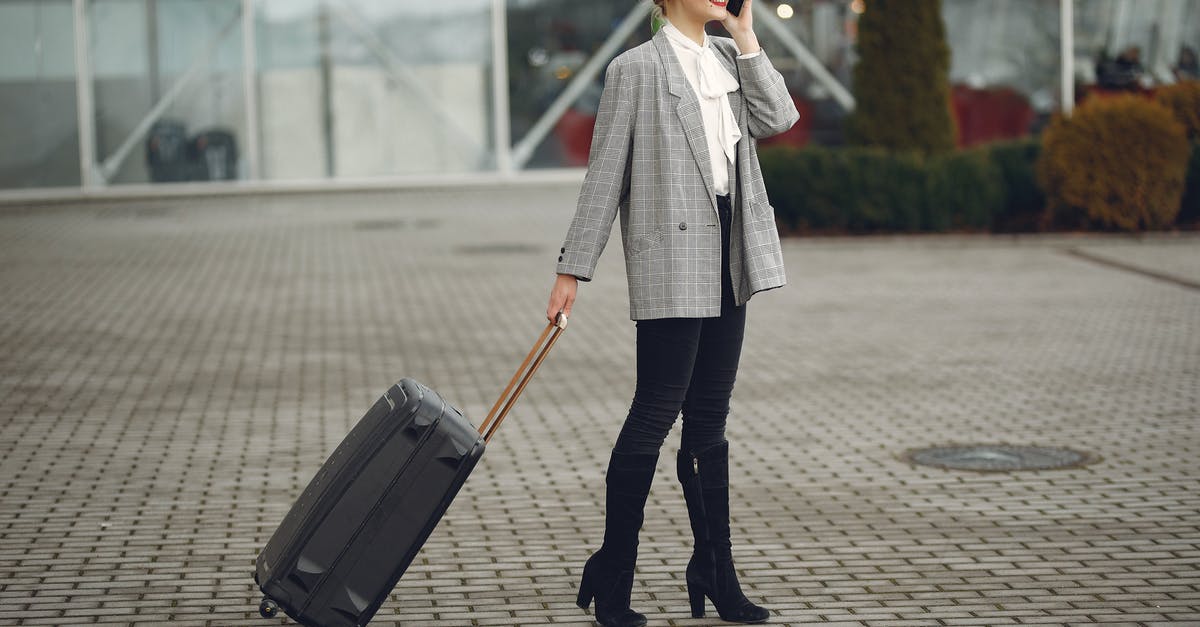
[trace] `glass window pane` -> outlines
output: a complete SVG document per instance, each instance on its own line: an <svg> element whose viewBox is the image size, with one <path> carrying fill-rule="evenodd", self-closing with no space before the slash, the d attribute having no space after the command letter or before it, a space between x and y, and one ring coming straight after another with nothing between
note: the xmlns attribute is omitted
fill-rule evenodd
<svg viewBox="0 0 1200 627"><path fill-rule="evenodd" d="M796 124L785 133L758 141L760 146L777 144L799 146L810 144L839 145L845 142L843 127L849 109L835 97L835 86L819 76L796 55L795 46L801 46L821 64L828 75L846 92L852 92L852 74L857 58L854 52L857 18L850 2L828 2L816 0L790 0L773 5L755 5L763 15L757 12L755 30L764 51L784 78L800 116ZM777 33L768 23L778 25L784 34ZM719 35L728 36L722 29L718 29Z"/></svg>
<svg viewBox="0 0 1200 627"><path fill-rule="evenodd" d="M988 141L1026 136L1044 125L1052 113L1060 107L1060 2L1053 0L944 0L943 13L951 56L952 109L958 128L960 146L968 146Z"/></svg>
<svg viewBox="0 0 1200 627"><path fill-rule="evenodd" d="M228 180L244 178L245 161L241 154L246 134L242 69L241 4L240 0L94 0L91 4L91 40L95 110L97 158L110 184L131 183ZM152 124L144 134L139 127L148 122Z"/></svg>
<svg viewBox="0 0 1200 627"><path fill-rule="evenodd" d="M446 0L428 3L401 3L379 0L343 0L328 3L288 0L262 0L259 13L260 85L264 177L275 179L330 177L363 177L490 170L495 168L491 84L491 2L487 0Z"/></svg>
<svg viewBox="0 0 1200 627"><path fill-rule="evenodd" d="M509 0L507 8L508 67L512 143L518 144L569 84L578 79L579 71L613 33L626 16L637 6L637 2L579 2L575 0ZM592 132L603 86L605 61L601 68L533 152L524 168L577 167L586 165ZM650 35L649 18L618 50L617 54L647 41Z"/></svg>
<svg viewBox="0 0 1200 627"><path fill-rule="evenodd" d="M520 143L559 95L577 78L582 67L615 32L619 24L633 11L646 5L638 0L586 4L571 0L508 0L509 89L513 142ZM756 31L764 49L783 76L802 116L793 130L762 142L801 145L813 140L832 144L841 142L841 125L846 113L829 86L817 80L776 32L765 24L769 19L816 56L842 85L848 85L853 62L851 33L855 19L848 2L803 1L756 5L756 11L770 10L771 15L756 14ZM538 145L526 168L585 166L603 83L606 58L600 70ZM645 43L652 37L650 20L646 18L611 56ZM710 23L707 30L711 35L729 37L719 23Z"/></svg>
<svg viewBox="0 0 1200 627"><path fill-rule="evenodd" d="M1194 68L1196 51L1200 48L1200 0L1149 0L1137 2L1126 0L1087 0L1076 3L1074 27L1077 93L1081 98L1092 92L1145 91L1159 85L1198 77Z"/></svg>
<svg viewBox="0 0 1200 627"><path fill-rule="evenodd" d="M77 104L75 84L72 4L69 0L39 0L24 2L0 2L0 111L5 112L0 118L0 190L39 187L78 186L80 179Z"/></svg>

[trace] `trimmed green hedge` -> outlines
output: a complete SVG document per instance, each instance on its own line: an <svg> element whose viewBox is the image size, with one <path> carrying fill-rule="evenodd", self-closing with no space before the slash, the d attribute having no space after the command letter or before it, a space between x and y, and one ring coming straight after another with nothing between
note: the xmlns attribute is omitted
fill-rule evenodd
<svg viewBox="0 0 1200 627"><path fill-rule="evenodd" d="M769 146L759 151L767 192L785 233L859 233L964 231L1023 232L1047 230L1053 226L1044 222L1046 199L1036 180L1034 165L1042 152L1037 138L993 143L941 156L924 158L915 154L891 153L880 149L855 147L839 148ZM1192 144L1181 209L1174 225L1200 229L1200 142Z"/></svg>
<svg viewBox="0 0 1200 627"><path fill-rule="evenodd" d="M874 148L765 147L759 152L768 193L785 230L800 232L850 232L855 233L966 230L1025 230L1034 226L1045 202L1034 181L1033 166L1040 148L1036 139L987 145L980 148L926 158L915 154L893 153Z"/></svg>
<svg viewBox="0 0 1200 627"><path fill-rule="evenodd" d="M768 194L784 233L855 233L963 231L1024 232L1047 230L1054 227L1044 221L1046 198L1036 179L1034 166L1042 151L1038 138L993 143L936 157L858 147L837 148L769 146L758 151ZM1200 143L1192 143L1181 209L1174 225L1187 228L1200 228Z"/></svg>
<svg viewBox="0 0 1200 627"><path fill-rule="evenodd" d="M986 230L991 228L994 216L1000 212L1005 199L1000 169L985 150L976 149L954 153L929 160L925 165L926 182L922 225L928 231L943 231L954 229Z"/></svg>
<svg viewBox="0 0 1200 627"><path fill-rule="evenodd" d="M1023 140L999 142L988 145L983 149L988 150L992 160L1000 170L1002 191L1004 199L998 214L993 217L992 229L1003 232L1040 230L1046 199L1036 180L1035 165L1041 153L1041 142L1035 139Z"/></svg>
<svg viewBox="0 0 1200 627"><path fill-rule="evenodd" d="M771 147L763 149L760 158L769 195L778 215L790 229L805 231L843 231L862 232L916 230L920 225L923 178L920 159L912 156L894 155L880 149L861 148L841 150L814 148Z"/></svg>

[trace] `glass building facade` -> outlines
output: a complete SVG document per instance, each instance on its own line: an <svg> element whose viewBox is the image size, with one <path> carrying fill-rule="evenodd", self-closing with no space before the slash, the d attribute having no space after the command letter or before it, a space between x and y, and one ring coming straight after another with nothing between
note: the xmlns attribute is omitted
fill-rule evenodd
<svg viewBox="0 0 1200 627"><path fill-rule="evenodd" d="M427 180L448 176L519 176L526 171L583 167L608 59L650 38L647 0L437 0L0 0L0 194L49 188L92 189L154 183ZM1061 105L1061 0L943 0L960 132L964 143L1032 133ZM842 141L841 121L853 106L851 90L857 17L865 0L758 0L755 26L770 57L786 78L803 120L777 142L835 145ZM1073 0L1073 81L1081 92L1114 80L1106 64L1136 48L1139 72L1126 83L1143 90L1188 76L1188 50L1200 49L1200 0Z"/></svg>

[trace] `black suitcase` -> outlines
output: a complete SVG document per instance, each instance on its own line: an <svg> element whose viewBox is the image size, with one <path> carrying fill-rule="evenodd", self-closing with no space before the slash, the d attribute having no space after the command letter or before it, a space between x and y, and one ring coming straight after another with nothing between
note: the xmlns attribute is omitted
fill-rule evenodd
<svg viewBox="0 0 1200 627"><path fill-rule="evenodd" d="M487 443L567 324L561 313L557 322L549 324L478 430L439 394L411 379L402 379L376 402L319 470L257 558L254 578L264 595L259 608L263 617L274 617L280 608L300 624L324 627L366 625L382 605L437 524L481 456Z"/></svg>

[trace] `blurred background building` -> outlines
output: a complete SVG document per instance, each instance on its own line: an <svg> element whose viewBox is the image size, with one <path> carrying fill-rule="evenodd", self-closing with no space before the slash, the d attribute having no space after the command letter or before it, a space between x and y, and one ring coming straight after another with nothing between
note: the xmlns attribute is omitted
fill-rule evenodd
<svg viewBox="0 0 1200 627"><path fill-rule="evenodd" d="M266 185L299 182L339 184L517 176L525 172L584 166L607 60L650 37L648 3L635 0L435 0L0 0L0 194L87 190L155 183L248 181ZM962 145L1034 133L1060 105L1061 39L1061 0L943 0L943 13L951 48L954 109ZM1073 0L1073 70L1076 99L1094 91L1144 91L1197 74L1196 50L1200 48L1200 0ZM857 18L864 0L760 0L756 6L756 30L803 112L799 125L773 142L840 144L843 119L853 104L851 79Z"/></svg>

